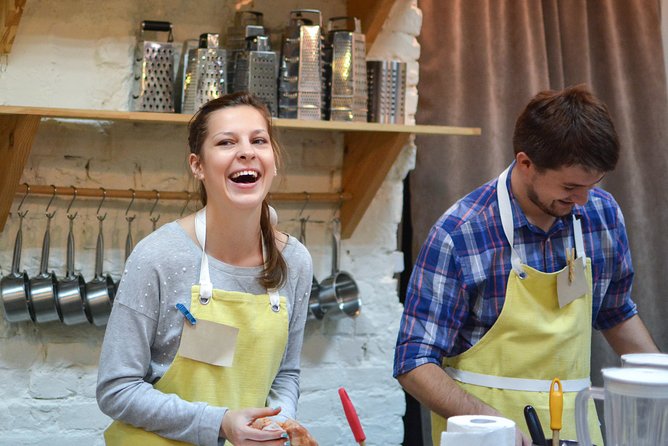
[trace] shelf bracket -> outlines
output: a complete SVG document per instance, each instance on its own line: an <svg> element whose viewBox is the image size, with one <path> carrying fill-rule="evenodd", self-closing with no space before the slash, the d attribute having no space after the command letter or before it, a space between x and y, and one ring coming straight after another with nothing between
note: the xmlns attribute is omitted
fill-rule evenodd
<svg viewBox="0 0 668 446"><path fill-rule="evenodd" d="M348 132L345 136L345 148L342 172L342 183L343 191L351 195L352 199L342 204L341 210L342 238L350 238L379 189L402 149L408 144L410 133L381 132L377 133Z"/></svg>
<svg viewBox="0 0 668 446"><path fill-rule="evenodd" d="M2 26L2 30L0 44L0 54L7 55L11 52L11 50L26 2L26 0L2 0L2 4L0 14L0 23Z"/></svg>
<svg viewBox="0 0 668 446"><path fill-rule="evenodd" d="M40 116L32 115L0 115L0 232L3 230L23 171L31 150L32 144L40 122Z"/></svg>

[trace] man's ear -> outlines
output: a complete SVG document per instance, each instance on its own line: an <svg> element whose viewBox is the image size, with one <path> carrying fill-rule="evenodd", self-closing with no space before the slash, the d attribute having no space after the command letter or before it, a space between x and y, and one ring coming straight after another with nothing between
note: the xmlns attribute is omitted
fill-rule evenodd
<svg viewBox="0 0 668 446"><path fill-rule="evenodd" d="M525 152L518 152L515 156L516 166L520 171L524 173L530 171L534 167L533 162Z"/></svg>

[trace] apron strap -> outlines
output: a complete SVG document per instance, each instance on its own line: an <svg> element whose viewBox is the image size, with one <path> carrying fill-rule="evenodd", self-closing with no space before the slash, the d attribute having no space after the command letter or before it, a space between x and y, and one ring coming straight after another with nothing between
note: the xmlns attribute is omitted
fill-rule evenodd
<svg viewBox="0 0 668 446"><path fill-rule="evenodd" d="M453 379L460 382L480 386L519 391L542 392L549 392L552 381L548 380L518 378L514 378L483 374L455 369L451 367L445 367L445 372ZM589 378L581 378L583 379L565 380L561 380L562 388L563 392L577 392L591 386L591 382Z"/></svg>
<svg viewBox="0 0 668 446"><path fill-rule="evenodd" d="M202 248L202 252L200 270L200 303L207 304L212 296L213 287L210 278L208 257L205 252L206 234L206 205L196 213L195 220L195 229L197 240ZM277 289L267 289L269 296L272 310L277 313L280 309L280 296ZM263 262L266 263L266 250L263 237L261 236Z"/></svg>
<svg viewBox="0 0 668 446"><path fill-rule="evenodd" d="M511 165L501 173L498 179L497 186L497 193L500 215L503 229L511 249L511 262L513 271L521 278L525 278L526 274L522 267L522 262L518 252L514 249L514 227L511 203L507 186L507 179Z"/></svg>
<svg viewBox="0 0 668 446"><path fill-rule="evenodd" d="M507 185L507 178L512 165L502 172L497 181L497 196L500 214L503 230L511 248L511 260L512 268L521 279L525 278L527 274L523 271L521 258L514 246L514 227L512 209L510 198ZM572 219L576 253L576 258L580 258L586 268L586 255L581 224L580 219L573 214Z"/></svg>
<svg viewBox="0 0 668 446"><path fill-rule="evenodd" d="M195 220L195 230L197 239L202 249L202 252L200 268L200 302L203 304L207 304L212 296L213 287L210 278L208 257L205 252L206 234L206 207L204 207L196 213Z"/></svg>

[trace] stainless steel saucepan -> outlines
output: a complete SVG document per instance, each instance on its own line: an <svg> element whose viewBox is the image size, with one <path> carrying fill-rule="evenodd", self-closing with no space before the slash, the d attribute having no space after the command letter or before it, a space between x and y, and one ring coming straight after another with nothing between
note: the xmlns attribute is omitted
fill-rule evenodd
<svg viewBox="0 0 668 446"><path fill-rule="evenodd" d="M115 292L115 285L113 280L108 274L104 275L102 271L103 267L103 253L104 249L103 230L103 221L106 214L102 217L98 215L99 225L99 231L97 239L95 267L95 275L93 279L86 283L86 289L84 299L84 305L87 317L90 322L97 326L105 326L108 320Z"/></svg>
<svg viewBox="0 0 668 446"><path fill-rule="evenodd" d="M66 276L59 281L56 298L57 309L61 320L65 325L74 325L86 322L87 320L84 307L85 281L81 274L74 271L74 263L75 247L73 229L73 222L76 217L76 213L72 215L68 213L69 225L69 229L67 245L66 270Z"/></svg>
<svg viewBox="0 0 668 446"><path fill-rule="evenodd" d="M320 305L324 312L333 318L339 318L347 316L351 317L355 317L359 315L361 310L361 300L359 296L359 291L356 282L350 274L339 269L340 237L340 224L337 218L333 223L333 228L332 232L333 238L332 269L332 274L320 283L319 301Z"/></svg>
<svg viewBox="0 0 668 446"><path fill-rule="evenodd" d="M22 223L27 211L24 212L18 211L19 219L19 226L16 236L13 254L11 272L0 279L0 296L3 304L5 317L8 322L18 322L34 320L34 315L28 299L30 282L26 271L19 272L22 240Z"/></svg>
<svg viewBox="0 0 668 446"><path fill-rule="evenodd" d="M57 291L57 278L54 272L49 272L48 267L50 244L50 224L55 212L51 213L46 212L47 223L42 246L42 254L39 274L30 280L30 288L29 297L33 307L35 316L35 322L40 323L44 323L59 320L55 299Z"/></svg>

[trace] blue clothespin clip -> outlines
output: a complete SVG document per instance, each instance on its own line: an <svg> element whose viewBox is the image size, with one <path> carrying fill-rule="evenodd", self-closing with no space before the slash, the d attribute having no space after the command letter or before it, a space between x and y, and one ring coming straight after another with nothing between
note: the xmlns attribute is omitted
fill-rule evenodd
<svg viewBox="0 0 668 446"><path fill-rule="evenodd" d="M176 303L176 308L184 315L186 319L191 325L195 325L197 321L194 317L184 305L180 303Z"/></svg>

